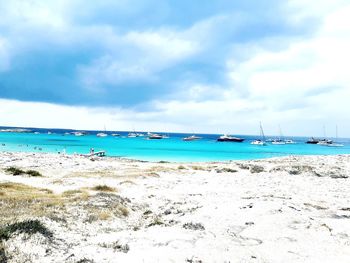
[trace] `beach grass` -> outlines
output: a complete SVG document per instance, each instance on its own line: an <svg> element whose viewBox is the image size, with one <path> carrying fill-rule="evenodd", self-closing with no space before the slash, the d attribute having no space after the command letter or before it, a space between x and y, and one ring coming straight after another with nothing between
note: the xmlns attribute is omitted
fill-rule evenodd
<svg viewBox="0 0 350 263"><path fill-rule="evenodd" d="M112 187L105 185L98 185L94 187L91 189L95 191L106 192L116 192L116 189Z"/></svg>

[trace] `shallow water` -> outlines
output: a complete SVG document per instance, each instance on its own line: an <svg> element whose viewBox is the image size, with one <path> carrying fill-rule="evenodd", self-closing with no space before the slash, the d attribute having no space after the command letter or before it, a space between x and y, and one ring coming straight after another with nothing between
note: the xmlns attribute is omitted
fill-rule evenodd
<svg viewBox="0 0 350 263"><path fill-rule="evenodd" d="M117 137L110 136L101 138L96 136L97 131L85 136L78 137L73 135L65 135L66 130L50 130L54 134L47 134L48 130L38 129L31 129L34 131L40 131L40 134L28 133L8 133L4 132L0 133L0 151L31 152L65 152L69 154L78 153L85 154L89 153L91 147L96 151L105 150L108 156L114 156L153 161L214 161L258 159L290 155L319 155L350 154L350 139L338 139L338 141L346 146L339 148L305 144L305 141L309 138L295 137L288 137L288 139L292 139L298 143L294 144L258 146L249 143L258 136L238 136L247 139L242 143L217 142L216 139L219 135L210 135L206 134L198 135L204 138L197 141L182 141L183 137L188 136L188 134L170 134L170 139L154 140L147 140L146 137L126 138L127 132L116 132L123 136Z"/></svg>

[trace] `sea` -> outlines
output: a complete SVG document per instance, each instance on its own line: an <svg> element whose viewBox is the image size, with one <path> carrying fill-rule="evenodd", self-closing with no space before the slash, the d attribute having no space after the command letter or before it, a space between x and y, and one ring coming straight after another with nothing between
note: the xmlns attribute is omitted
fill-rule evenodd
<svg viewBox="0 0 350 263"><path fill-rule="evenodd" d="M291 139L295 141L295 144L258 146L249 144L253 140L260 137L235 134L234 136L240 137L245 139L243 143L225 142L217 142L218 134L198 134L202 139L195 141L182 141L183 138L193 134L175 133L166 134L169 138L157 140L149 140L145 137L127 138L127 131L107 131L108 137L97 137L96 134L102 131L88 131L88 134L84 136L76 136L70 133L74 130L56 129L48 129L28 128L32 132L0 132L0 152L8 151L11 152L36 152L76 154L88 154L92 147L95 152L102 151L106 151L106 157L118 157L148 161L194 162L213 161L244 160L260 159L293 155L327 155L350 154L350 139L344 138L338 138L337 142L343 144L345 147L330 147L318 145L305 144L309 137L285 137L285 139ZM117 137L111 136L114 133L121 134ZM0 127L0 129L9 129L9 127Z"/></svg>

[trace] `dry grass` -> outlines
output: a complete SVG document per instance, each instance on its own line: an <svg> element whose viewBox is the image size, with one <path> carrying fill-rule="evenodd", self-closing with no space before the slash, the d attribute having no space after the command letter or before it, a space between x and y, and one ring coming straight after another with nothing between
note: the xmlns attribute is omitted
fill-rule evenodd
<svg viewBox="0 0 350 263"><path fill-rule="evenodd" d="M3 193L0 197L0 220L3 224L34 217L40 217L49 215L52 211L63 210L65 209L65 205L77 200L86 197L86 193L82 192L74 195L56 195L51 190L38 188L16 183L0 183L0 192Z"/></svg>
<svg viewBox="0 0 350 263"><path fill-rule="evenodd" d="M97 214L97 218L100 220L107 220L111 218L112 216L110 212L108 211L101 211Z"/></svg>
<svg viewBox="0 0 350 263"><path fill-rule="evenodd" d="M198 170L203 171L207 169L201 166L194 165L190 167L194 170Z"/></svg>
<svg viewBox="0 0 350 263"><path fill-rule="evenodd" d="M115 177L115 173L114 173L109 170L101 170L99 171L85 171L73 172L66 176L64 177L73 177L90 178L94 178L111 177Z"/></svg>
<svg viewBox="0 0 350 263"><path fill-rule="evenodd" d="M117 209L118 211L122 216L127 217L129 214L129 210L124 206L120 205Z"/></svg>
<svg viewBox="0 0 350 263"><path fill-rule="evenodd" d="M110 187L106 185L98 185L94 187L91 189L95 191L106 192L116 192L116 189L112 187Z"/></svg>

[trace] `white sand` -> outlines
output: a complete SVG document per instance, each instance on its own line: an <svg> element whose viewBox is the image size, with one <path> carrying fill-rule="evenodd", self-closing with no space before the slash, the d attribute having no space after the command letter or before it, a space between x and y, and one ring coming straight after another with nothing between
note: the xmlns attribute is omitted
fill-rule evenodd
<svg viewBox="0 0 350 263"><path fill-rule="evenodd" d="M4 243L9 262L77 262L83 259L87 262L350 262L350 156L321 156L277 158L258 161L195 164L151 163L109 158L91 160L84 157L47 154L11 153L0 153L0 182L15 182L41 188L48 188L58 194L65 191L105 184L119 190L115 193L91 197L89 205L108 206L109 199L123 198L130 212L127 217L114 217L104 220L86 220L86 214L76 205L69 208L67 215L56 214L62 221L47 217L39 218L53 233L52 241L38 234L31 236L23 234L14 235ZM45 177L14 176L5 173L3 169L10 166L39 170ZM98 193L90 190L92 196ZM227 172L223 168L232 169Z"/></svg>

